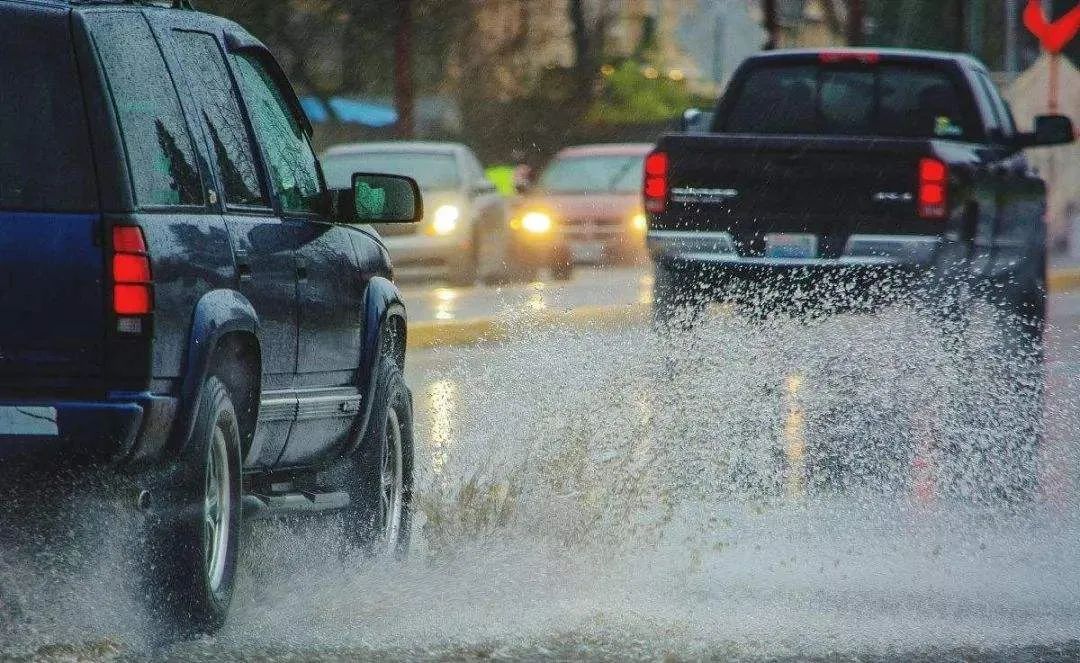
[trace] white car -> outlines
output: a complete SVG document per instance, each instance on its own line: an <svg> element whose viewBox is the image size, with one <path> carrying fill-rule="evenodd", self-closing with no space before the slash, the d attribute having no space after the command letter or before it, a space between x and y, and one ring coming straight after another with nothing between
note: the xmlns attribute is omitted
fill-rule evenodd
<svg viewBox="0 0 1080 663"><path fill-rule="evenodd" d="M390 253L397 274L406 278L411 275L442 276L455 285L471 285L478 279L488 283L502 280L512 273L513 251L507 201L487 178L479 161L469 148L460 143L400 142L349 144L332 147L322 155L321 160L328 185L332 188L349 188L352 174L358 172L405 174L416 179L423 193L424 217L420 224L389 224L376 226Z"/></svg>

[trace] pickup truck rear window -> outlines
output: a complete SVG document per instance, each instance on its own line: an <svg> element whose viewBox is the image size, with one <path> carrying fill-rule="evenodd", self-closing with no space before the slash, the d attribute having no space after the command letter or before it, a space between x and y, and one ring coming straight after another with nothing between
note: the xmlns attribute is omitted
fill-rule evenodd
<svg viewBox="0 0 1080 663"><path fill-rule="evenodd" d="M982 128L975 119L970 100L946 72L922 65L887 64L870 68L850 68L807 64L762 66L752 70L731 91L734 97L725 101L726 114L718 115L717 130L738 133L845 135L966 140L980 140Z"/></svg>
<svg viewBox="0 0 1080 663"><path fill-rule="evenodd" d="M52 11L28 10L24 5L0 3L0 210L25 211L92 211L98 208L88 130L68 22Z"/></svg>

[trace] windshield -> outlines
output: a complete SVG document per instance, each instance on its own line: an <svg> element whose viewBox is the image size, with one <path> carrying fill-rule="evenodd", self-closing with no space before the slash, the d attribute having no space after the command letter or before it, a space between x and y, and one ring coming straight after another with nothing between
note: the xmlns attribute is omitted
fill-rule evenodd
<svg viewBox="0 0 1080 663"><path fill-rule="evenodd" d="M970 108L968 99L962 95L950 77L941 71L923 66L885 65L871 69L808 65L763 66L749 73L742 84L733 91L734 97L726 100L727 118L719 116L718 128L735 133L857 135L968 140L977 138L980 129Z"/></svg>
<svg viewBox="0 0 1080 663"><path fill-rule="evenodd" d="M400 175L414 178L422 189L431 191L457 189L460 185L461 179L454 155L446 153L412 152L370 152L329 155L323 158L323 167L328 186L332 188L348 188L351 184L351 175L356 172L367 172Z"/></svg>
<svg viewBox="0 0 1080 663"><path fill-rule="evenodd" d="M644 156L608 155L607 156L571 157L556 159L547 169L539 180L539 187L545 191L559 193L634 193L640 188Z"/></svg>

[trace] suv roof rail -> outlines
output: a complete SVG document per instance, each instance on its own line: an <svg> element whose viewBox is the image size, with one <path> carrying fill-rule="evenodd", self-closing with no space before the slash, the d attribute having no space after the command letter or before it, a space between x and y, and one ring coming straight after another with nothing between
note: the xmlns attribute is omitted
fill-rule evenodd
<svg viewBox="0 0 1080 663"><path fill-rule="evenodd" d="M129 4L155 6L163 6L170 7L174 9L195 10L191 0L111 0L115 4ZM83 4L106 3L110 0L68 0L73 4Z"/></svg>

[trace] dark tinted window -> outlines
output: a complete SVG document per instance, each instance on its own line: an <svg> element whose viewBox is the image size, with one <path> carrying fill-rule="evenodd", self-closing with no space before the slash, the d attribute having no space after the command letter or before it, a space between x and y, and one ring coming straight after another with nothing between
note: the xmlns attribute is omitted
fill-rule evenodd
<svg viewBox="0 0 1080 663"><path fill-rule="evenodd" d="M300 213L316 212L319 208L321 189L316 158L307 136L288 105L283 93L259 61L247 54L234 58L252 119L266 158L271 180L284 211Z"/></svg>
<svg viewBox="0 0 1080 663"><path fill-rule="evenodd" d="M179 31L175 33L179 54L189 80L189 89L198 96L206 129L222 180L224 200L231 205L268 207L269 203L260 181L249 136L223 55L214 37L204 33Z"/></svg>
<svg viewBox="0 0 1080 663"><path fill-rule="evenodd" d="M87 126L67 21L55 12L30 12L22 6L17 10L7 5L0 5L0 209L31 211L72 211L97 209L97 204Z"/></svg>
<svg viewBox="0 0 1080 663"><path fill-rule="evenodd" d="M745 78L727 118L726 130L741 133L767 133L771 134L808 133L816 124L817 68L811 66L761 68L753 71Z"/></svg>
<svg viewBox="0 0 1080 663"><path fill-rule="evenodd" d="M820 121L828 133L851 135L866 135L875 133L875 77L873 73L858 71L823 71L820 77L818 99L821 116Z"/></svg>
<svg viewBox="0 0 1080 663"><path fill-rule="evenodd" d="M327 155L323 160L324 172L329 186L335 188L348 188L351 184L351 175L356 172L367 172L401 175L414 178L423 190L432 191L457 189L462 181L456 158L452 154L444 153L407 152L403 153L387 152L378 152L335 154Z"/></svg>
<svg viewBox="0 0 1080 663"><path fill-rule="evenodd" d="M143 16L134 12L89 13L87 21L108 79L128 158L138 205L152 207L203 204L204 198L192 141L183 117L172 80Z"/></svg>
<svg viewBox="0 0 1080 663"><path fill-rule="evenodd" d="M879 67L854 69L813 65L778 65L753 69L734 93L727 115L719 126L726 131L744 133L851 135L876 135L917 138L978 139L982 128L974 117L968 100L946 73L929 67L909 65L884 65Z"/></svg>

